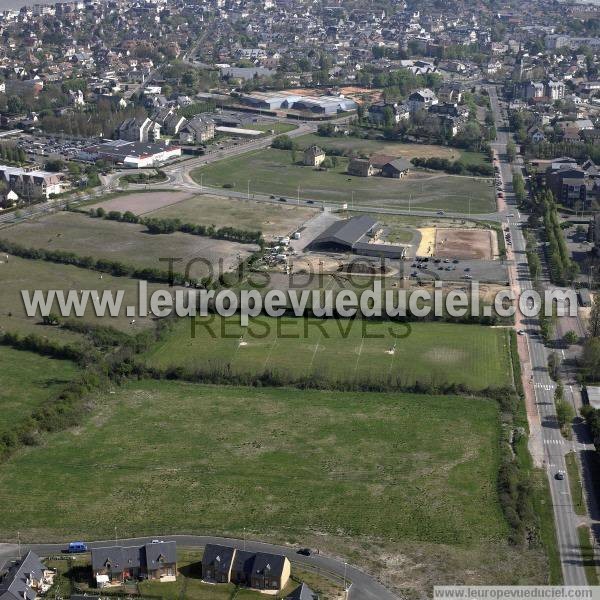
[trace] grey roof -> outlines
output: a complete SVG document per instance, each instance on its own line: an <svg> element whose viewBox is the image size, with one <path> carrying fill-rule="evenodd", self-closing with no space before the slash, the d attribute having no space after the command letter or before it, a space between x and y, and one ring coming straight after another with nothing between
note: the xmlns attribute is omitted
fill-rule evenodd
<svg viewBox="0 0 600 600"><path fill-rule="evenodd" d="M4 576L0 582L0 600L35 600L37 594L27 583L30 578L40 580L45 569L39 558L34 552L30 551L22 560L17 562L9 568L8 573Z"/></svg>
<svg viewBox="0 0 600 600"><path fill-rule="evenodd" d="M376 225L377 221L366 215L362 215L345 220L338 221L334 223L312 241L311 246L326 243L337 244L351 248L367 233Z"/></svg>
<svg viewBox="0 0 600 600"><path fill-rule="evenodd" d="M146 567L148 571L153 571L158 569L163 565L176 563L177 559L177 550L175 541L168 542L164 542L145 544L145 555Z"/></svg>
<svg viewBox="0 0 600 600"><path fill-rule="evenodd" d="M255 554L247 551L236 550L235 555L233 561L232 571L245 573L249 575L252 573Z"/></svg>
<svg viewBox="0 0 600 600"><path fill-rule="evenodd" d="M253 573L260 575L280 577L282 575L286 559L287 558L282 555L260 552L255 554L253 564Z"/></svg>
<svg viewBox="0 0 600 600"><path fill-rule="evenodd" d="M587 386L586 390L587 392L588 399L590 406L596 409L600 409L600 386Z"/></svg>
<svg viewBox="0 0 600 600"><path fill-rule="evenodd" d="M286 600L316 600L317 596L310 587L303 583L296 588L293 592L286 596Z"/></svg>
<svg viewBox="0 0 600 600"><path fill-rule="evenodd" d="M412 165L409 161L401 158L399 158L389 162L384 165L384 168L388 166L388 165L402 172L410 169Z"/></svg>
<svg viewBox="0 0 600 600"><path fill-rule="evenodd" d="M158 570L163 564L171 564L176 563L177 557L176 542L171 541L130 547L112 546L92 549L92 569L95 571L107 569L114 573L120 573L125 569L138 568L145 566L148 571Z"/></svg>
<svg viewBox="0 0 600 600"><path fill-rule="evenodd" d="M213 544L207 544L205 548L202 560L203 569L206 569L209 565L224 571L228 572L232 563L235 549L231 547Z"/></svg>

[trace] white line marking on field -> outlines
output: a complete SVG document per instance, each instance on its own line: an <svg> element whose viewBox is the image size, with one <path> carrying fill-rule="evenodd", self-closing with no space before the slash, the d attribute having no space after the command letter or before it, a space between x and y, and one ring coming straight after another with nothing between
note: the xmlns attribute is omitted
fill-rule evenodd
<svg viewBox="0 0 600 600"><path fill-rule="evenodd" d="M364 344L364 336L362 336L361 339L361 343L359 348L359 352L357 358L355 368L355 376L356 376L358 369L360 359L362 352L362 351Z"/></svg>

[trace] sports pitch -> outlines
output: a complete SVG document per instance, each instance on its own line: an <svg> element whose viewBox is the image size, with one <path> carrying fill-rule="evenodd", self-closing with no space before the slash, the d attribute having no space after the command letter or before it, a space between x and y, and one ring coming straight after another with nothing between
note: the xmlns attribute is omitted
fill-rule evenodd
<svg viewBox="0 0 600 600"><path fill-rule="evenodd" d="M474 390L512 385L512 381L507 330L476 325L418 322L408 324L325 319L303 319L259 317L250 321L249 328L240 327L239 318L206 317L197 319L193 339L190 319L181 320L170 334L146 356L149 366L164 368L179 366L191 371L198 369L218 369L240 374L279 373L287 378L345 382L380 382L390 377L404 385L411 385L417 382L434 385L462 384Z"/></svg>
<svg viewBox="0 0 600 600"><path fill-rule="evenodd" d="M349 176L346 172L348 159L340 156L337 166L326 171L298 164L302 157L302 152L298 151L294 161L292 152L270 148L230 158L195 169L190 174L198 184L202 173L202 184L216 188L232 186L235 191L247 194L249 186L250 193L288 197L291 201L298 198L341 204L354 202L379 207L413 208L459 212L486 213L496 211L493 181L486 178L447 175L442 173L413 172L401 180L387 178L378 176L364 177Z"/></svg>

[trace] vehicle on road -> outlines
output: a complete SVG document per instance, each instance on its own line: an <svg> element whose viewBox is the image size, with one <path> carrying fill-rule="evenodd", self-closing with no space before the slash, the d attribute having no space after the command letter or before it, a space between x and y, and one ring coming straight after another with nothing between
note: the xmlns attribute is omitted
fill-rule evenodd
<svg viewBox="0 0 600 600"><path fill-rule="evenodd" d="M517 335L523 335L521 336L525 335L525 331L523 329L519 329L517 333L519 334Z"/></svg>
<svg viewBox="0 0 600 600"><path fill-rule="evenodd" d="M297 554L305 556L310 556L311 554L311 550L308 548L301 548L297 550Z"/></svg>
<svg viewBox="0 0 600 600"><path fill-rule="evenodd" d="M88 548L86 544L82 542L70 542L66 551L69 553L84 553L88 551Z"/></svg>
<svg viewBox="0 0 600 600"><path fill-rule="evenodd" d="M562 470L560 470L555 474L555 478L558 480L564 480L565 478L565 472Z"/></svg>

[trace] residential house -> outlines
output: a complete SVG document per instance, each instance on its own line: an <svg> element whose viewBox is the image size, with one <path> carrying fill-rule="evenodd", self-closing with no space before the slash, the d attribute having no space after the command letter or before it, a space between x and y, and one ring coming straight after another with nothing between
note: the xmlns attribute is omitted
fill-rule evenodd
<svg viewBox="0 0 600 600"><path fill-rule="evenodd" d="M143 578L165 582L176 580L177 568L177 556L176 541L166 542L161 541L140 546L125 547L113 546L92 549L92 569L94 579L99 587L111 585L121 585L125 580Z"/></svg>
<svg viewBox="0 0 600 600"><path fill-rule="evenodd" d="M534 143L540 143L545 141L546 137L543 131L537 126L533 125L528 129L527 134L530 140Z"/></svg>
<svg viewBox="0 0 600 600"><path fill-rule="evenodd" d="M461 85L455 82L448 82L443 84L440 88L437 93L438 101L441 103L460 103L463 95Z"/></svg>
<svg viewBox="0 0 600 600"><path fill-rule="evenodd" d="M304 583L302 583L292 592L286 596L286 600L319 600L317 594L308 586Z"/></svg>
<svg viewBox="0 0 600 600"><path fill-rule="evenodd" d="M422 89L414 92L409 96L407 104L410 112L412 115L420 110L426 110L430 107L438 103L438 99L434 92L427 88Z"/></svg>
<svg viewBox="0 0 600 600"><path fill-rule="evenodd" d="M116 132L118 139L136 142L143 142L156 141L160 139L161 128L159 124L146 117L147 118L130 118L123 121L118 127Z"/></svg>
<svg viewBox="0 0 600 600"><path fill-rule="evenodd" d="M179 132L182 126L186 123L186 119L178 114L171 106L157 109L152 115L151 120L156 123L159 124L163 133L170 136L176 136Z"/></svg>
<svg viewBox="0 0 600 600"><path fill-rule="evenodd" d="M28 170L21 168L0 165L0 180L6 184L8 190L11 190L24 199L31 200L43 198L47 199L54 195L60 194L63 191L62 174L35 170Z"/></svg>
<svg viewBox="0 0 600 600"><path fill-rule="evenodd" d="M410 162L404 159L399 158L388 162L384 164L381 170L381 175L385 177L400 179L401 178L408 174L411 166Z"/></svg>
<svg viewBox="0 0 600 600"><path fill-rule="evenodd" d="M303 157L303 164L307 166L319 167L326 157L325 153L319 146L313 145L304 150Z"/></svg>
<svg viewBox="0 0 600 600"><path fill-rule="evenodd" d="M43 564L38 556L30 550L24 558L9 565L6 573L0 580L0 600L36 600L52 586L55 575L55 571L46 568Z"/></svg>
<svg viewBox="0 0 600 600"><path fill-rule="evenodd" d="M409 107L405 104L403 104L381 101L371 105L368 110L370 118L379 123L385 122L388 115L391 117L392 122L398 123L402 120L407 120L410 115Z"/></svg>
<svg viewBox="0 0 600 600"><path fill-rule="evenodd" d="M205 581L215 583L233 583L239 586L248 587L253 589L276 592L284 588L289 581L291 568L289 560L285 556L260 552L256 553L239 550L235 548L218 545L208 544L205 549L202 561L202 574Z"/></svg>
<svg viewBox="0 0 600 600"><path fill-rule="evenodd" d="M197 115L182 125L179 131L179 138L182 143L195 144L203 143L215 137L215 122L210 118L199 115Z"/></svg>
<svg viewBox="0 0 600 600"><path fill-rule="evenodd" d="M372 163L369 159L364 159L354 158L349 161L347 172L351 175L363 177L368 177L374 175L376 172L376 170Z"/></svg>

